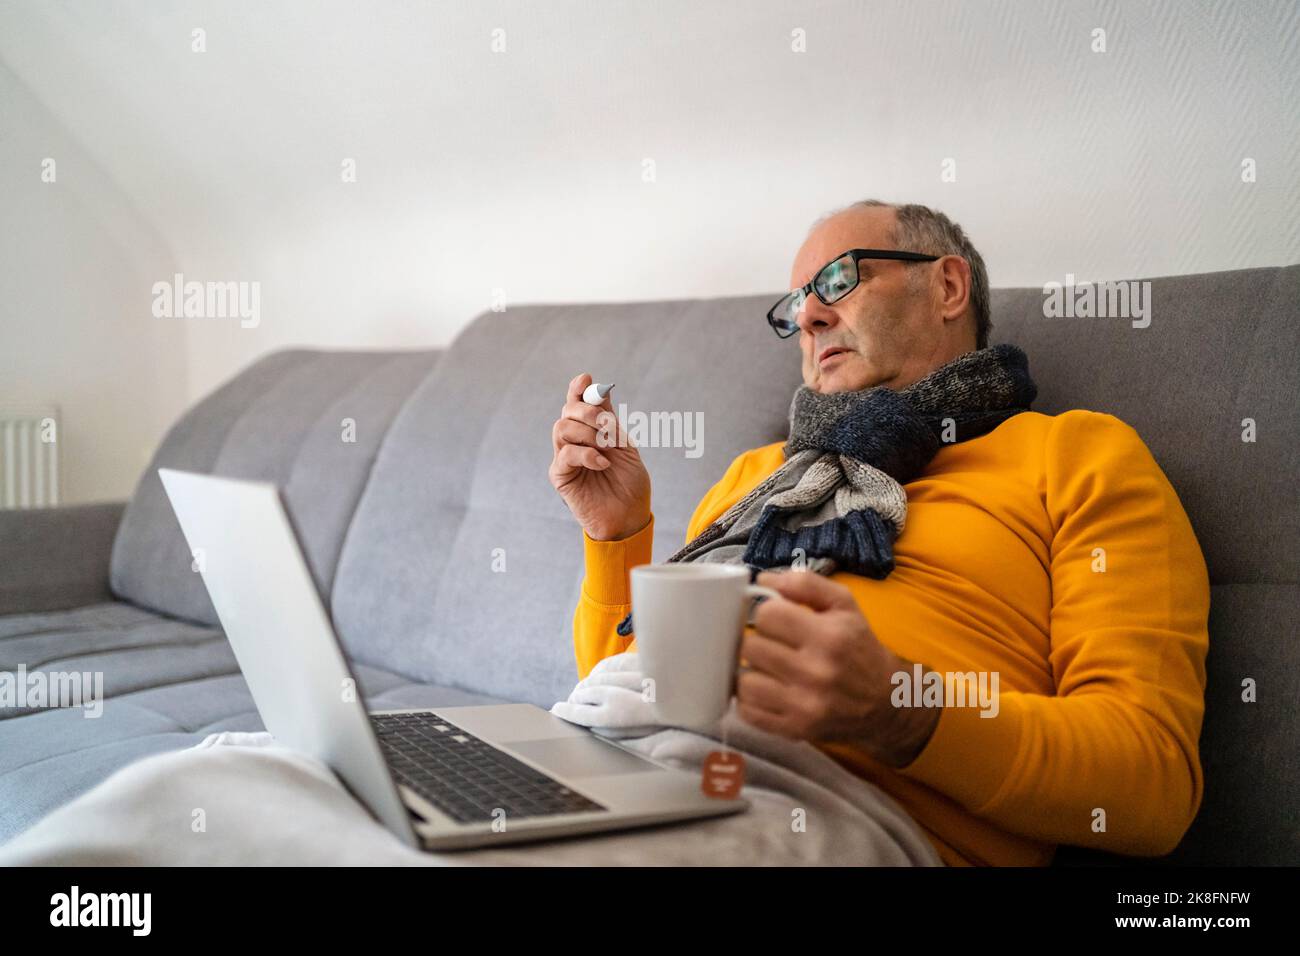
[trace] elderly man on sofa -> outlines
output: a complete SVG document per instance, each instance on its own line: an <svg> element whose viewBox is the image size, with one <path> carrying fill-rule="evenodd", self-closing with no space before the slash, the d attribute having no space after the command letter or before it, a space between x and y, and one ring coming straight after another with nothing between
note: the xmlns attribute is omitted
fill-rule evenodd
<svg viewBox="0 0 1300 956"><path fill-rule="evenodd" d="M815 223L793 264L792 287L766 317L779 338L798 336L804 382L792 399L789 438L740 455L696 507L684 547L668 560L742 563L782 596L762 602L742 638L737 714L760 729L813 743L853 772L875 783L907 810L947 864L1046 865L1060 843L1135 855L1162 855L1174 849L1199 809L1204 786L1197 746L1204 710L1209 584L1204 558L1177 495L1136 431L1113 416L1078 409L1051 417L1029 410L1036 393L1025 355L1012 345L990 346L989 284L983 260L961 228L937 210L868 200ZM609 656L635 649L627 571L652 560L653 517L650 478L633 444L607 440L614 410L581 401L590 376L575 376L554 429L550 480L583 528L585 579L573 623L579 676ZM954 693L973 674L995 697Z"/></svg>

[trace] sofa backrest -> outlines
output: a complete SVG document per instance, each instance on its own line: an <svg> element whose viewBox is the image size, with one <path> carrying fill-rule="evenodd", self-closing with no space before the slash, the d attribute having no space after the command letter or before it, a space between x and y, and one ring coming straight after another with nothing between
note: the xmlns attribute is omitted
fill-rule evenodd
<svg viewBox="0 0 1300 956"><path fill-rule="evenodd" d="M397 410L437 361L441 350L398 352L340 352L293 350L273 353L256 362L189 410L168 432L138 484L115 538L110 571L111 588L118 597L159 612L209 624L219 623L199 575L191 571L191 555L156 471L161 467L274 482L281 487L321 593L329 597L343 537L381 441Z"/></svg>
<svg viewBox="0 0 1300 956"><path fill-rule="evenodd" d="M800 381L798 345L772 335L754 299L522 307L480 316L449 346L445 358L401 411L381 449L339 562L333 608L337 627L354 657L423 680L547 707L567 695L576 677L571 625L582 576L582 532L548 481L552 424L560 414L569 380L581 371L614 385L613 407L626 404L631 425L639 412L682 412L684 440L686 418L703 424L698 458L691 447L643 447L641 453L652 476L656 560L664 560L684 542L687 522L696 504L740 451L784 437L791 393Z"/></svg>

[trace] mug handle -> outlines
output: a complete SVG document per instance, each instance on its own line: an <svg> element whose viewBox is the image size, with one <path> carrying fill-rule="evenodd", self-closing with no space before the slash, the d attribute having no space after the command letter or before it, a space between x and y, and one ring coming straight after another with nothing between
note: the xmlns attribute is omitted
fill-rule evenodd
<svg viewBox="0 0 1300 956"><path fill-rule="evenodd" d="M768 598L777 598L781 596L778 592L771 588L752 584L748 584L745 589L746 597L751 598L765 597ZM750 617L753 612L753 605L751 605L749 610L746 615L746 625L752 624Z"/></svg>
<svg viewBox="0 0 1300 956"><path fill-rule="evenodd" d="M747 584L745 590L747 598L757 598L762 597L766 598L781 597L779 593L773 589L753 584ZM739 676L740 672L743 668L739 664L739 656L736 670L733 677L731 694L735 694L735 683ZM753 612L752 603L745 616L745 626L752 626L751 616ZM739 647L737 651L739 655Z"/></svg>

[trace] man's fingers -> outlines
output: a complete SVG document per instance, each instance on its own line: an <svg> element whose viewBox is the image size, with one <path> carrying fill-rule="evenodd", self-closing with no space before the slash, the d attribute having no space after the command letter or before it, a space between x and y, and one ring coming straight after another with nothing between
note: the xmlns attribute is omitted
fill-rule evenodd
<svg viewBox="0 0 1300 956"><path fill-rule="evenodd" d="M789 731L786 720L783 716L775 715L770 712L750 707L743 703L737 703L737 715L747 723L758 729L777 736L794 739L794 735Z"/></svg>
<svg viewBox="0 0 1300 956"><path fill-rule="evenodd" d="M622 424L618 419L612 404L612 392L607 394L600 405L591 405L582 400L582 396L585 390L593 381L589 373L581 373L570 381L564 406L561 411L561 417L574 419L606 432L608 437L608 446L626 447L630 443ZM602 427L601 416L608 416L608 423Z"/></svg>
<svg viewBox="0 0 1300 956"><path fill-rule="evenodd" d="M739 717L758 729L786 737L794 737L791 727L791 715L785 710L786 702L781 685L771 678L753 671L740 673L737 680L737 712Z"/></svg>
<svg viewBox="0 0 1300 956"><path fill-rule="evenodd" d="M560 449L556 457L557 473L562 476L572 473L584 468L596 471L601 471L608 467L609 460L600 454L597 449L581 445L565 444Z"/></svg>
<svg viewBox="0 0 1300 956"><path fill-rule="evenodd" d="M742 639L740 654L746 665L761 673L772 675L778 679L799 673L798 654L794 647L776 638L766 635L751 627L746 629Z"/></svg>
<svg viewBox="0 0 1300 956"><path fill-rule="evenodd" d="M822 624L819 618L820 613L837 610L850 610L859 613L851 590L819 574L806 572L761 572L754 583L775 589L781 598L762 601L752 615L752 627L768 638L794 648L802 647Z"/></svg>
<svg viewBox="0 0 1300 956"><path fill-rule="evenodd" d="M553 442L555 451L559 451L560 447L565 444L573 444L596 447L597 443L598 433L596 429L584 423L565 418L557 421L553 428Z"/></svg>
<svg viewBox="0 0 1300 956"><path fill-rule="evenodd" d="M774 717L783 717L786 692L781 683L769 675L750 670L740 672L737 678L737 699L739 704L753 710L765 712Z"/></svg>
<svg viewBox="0 0 1300 956"><path fill-rule="evenodd" d="M751 626L765 637L792 648L801 647L819 625L817 612L792 600L783 598L763 600L753 613Z"/></svg>
<svg viewBox="0 0 1300 956"><path fill-rule="evenodd" d="M596 406L592 406L578 399L567 403L561 408L561 418L580 422L594 428L599 427L598 417L602 414L603 410Z"/></svg>
<svg viewBox="0 0 1300 956"><path fill-rule="evenodd" d="M857 605L851 591L845 586L821 574L809 572L776 572L766 571L759 574L754 583L770 587L789 600L818 611L838 609L857 610Z"/></svg>
<svg viewBox="0 0 1300 956"><path fill-rule="evenodd" d="M566 402L580 401L585 388L591 383L591 378L590 374L584 372L574 377L569 383L566 398Z"/></svg>
<svg viewBox="0 0 1300 956"><path fill-rule="evenodd" d="M581 401L567 403L561 411L561 418L579 422L590 427L598 433L600 447L627 447L631 444L626 432L616 414L606 407L590 405Z"/></svg>

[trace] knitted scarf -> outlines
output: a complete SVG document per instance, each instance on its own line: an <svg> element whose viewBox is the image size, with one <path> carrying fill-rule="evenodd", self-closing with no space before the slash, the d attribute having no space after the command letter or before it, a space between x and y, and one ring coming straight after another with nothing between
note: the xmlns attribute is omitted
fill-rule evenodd
<svg viewBox="0 0 1300 956"><path fill-rule="evenodd" d="M796 390L790 408L790 432L781 466L668 560L748 564L753 579L759 570L795 565L824 574L845 571L883 580L894 568L893 543L905 528L908 501L902 485L919 475L942 446L979 437L1030 406L1037 393L1024 352L1012 345L1001 344L965 353L898 392L882 386L859 391L821 394L803 385ZM634 633L630 612L616 628L622 637Z"/></svg>

